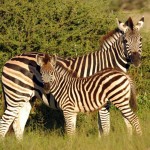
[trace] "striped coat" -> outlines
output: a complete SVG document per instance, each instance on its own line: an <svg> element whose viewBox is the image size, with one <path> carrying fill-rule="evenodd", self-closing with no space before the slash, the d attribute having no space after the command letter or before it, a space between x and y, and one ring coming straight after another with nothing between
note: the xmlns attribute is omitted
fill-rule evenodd
<svg viewBox="0 0 150 150"><path fill-rule="evenodd" d="M115 69L106 69L95 74L91 76L83 78L78 78L73 76L72 72L67 69L61 64L56 62L56 57L45 54L45 57L37 55L37 62L41 68L41 73L44 84L44 89L46 93L51 92L55 97L57 101L58 105L63 111L66 123L66 127L67 133L71 134L74 133L76 125L76 117L78 112L92 112L101 109L109 101L115 105L121 112L124 117L135 127L137 134L141 135L142 133L138 119L130 107L130 106L136 106L136 102L135 91L132 81L129 76L122 72Z"/></svg>

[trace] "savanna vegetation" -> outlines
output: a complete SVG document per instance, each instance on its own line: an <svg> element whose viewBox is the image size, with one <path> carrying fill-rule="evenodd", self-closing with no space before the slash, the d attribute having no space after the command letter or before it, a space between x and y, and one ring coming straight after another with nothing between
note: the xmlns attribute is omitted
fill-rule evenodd
<svg viewBox="0 0 150 150"><path fill-rule="evenodd" d="M150 5L148 0L144 1L138 0L129 1L131 0L114 1L108 0L82 0L84 1L76 0L71 1L69 0L12 0L1 0L0 3L0 75L1 77L2 68L6 61L15 55L25 52L34 51L51 53L64 57L72 56L71 57L82 55L98 49L100 45L100 40L102 36L116 27L116 17L122 21L126 21L130 15L135 23L146 13L150 15ZM61 112L48 108L38 99L34 105L27 123L24 137L24 141L20 143L17 142L13 134L10 132L4 141L0 141L0 149L40 149L88 149L105 149L107 150L112 149L119 150L123 149L134 150L149 150L150 148L149 138L150 132L150 73L150 55L149 51L150 47L149 33L150 35L149 20L145 20L145 26L141 31L143 42L142 65L138 68L131 67L129 72L136 84L137 92L138 109L137 113L139 117L143 131L143 136L141 137L134 136L130 139L126 132L126 128L119 112L112 105L111 114L111 132L109 137L98 139L97 126L97 113L89 114L82 114L78 115L77 128L77 135L71 139L70 139L63 134L64 120ZM0 117L3 112L3 101L1 96L0 98ZM1 86L0 88L0 96L1 94Z"/></svg>

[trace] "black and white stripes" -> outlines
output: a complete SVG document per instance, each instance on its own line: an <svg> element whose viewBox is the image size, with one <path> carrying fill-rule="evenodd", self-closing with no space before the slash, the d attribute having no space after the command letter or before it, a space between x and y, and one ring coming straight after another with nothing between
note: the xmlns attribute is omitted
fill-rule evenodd
<svg viewBox="0 0 150 150"><path fill-rule="evenodd" d="M68 134L73 134L75 130L76 121L76 117L78 112L92 112L100 109L105 105L106 105L108 101L112 102L121 112L124 117L135 127L137 134L142 134L139 122L137 116L135 115L130 107L132 101L132 106L136 107L136 99L134 90L135 90L132 82L129 76L122 72L115 69L106 69L95 74L91 76L83 78L78 78L73 76L72 72L67 70L62 64L58 63L55 66L54 59L56 62L56 56L50 56L47 54L45 54L45 57L37 55L37 62L41 68L42 79L44 83L44 89L46 93L51 92L54 96L59 106L63 111L66 123L66 129ZM45 78L48 76L53 77L49 81Z"/></svg>

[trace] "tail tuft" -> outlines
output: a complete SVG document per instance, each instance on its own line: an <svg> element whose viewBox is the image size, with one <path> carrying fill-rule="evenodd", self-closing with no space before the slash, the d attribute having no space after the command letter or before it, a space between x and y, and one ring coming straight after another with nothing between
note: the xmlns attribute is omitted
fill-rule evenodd
<svg viewBox="0 0 150 150"><path fill-rule="evenodd" d="M6 100L5 95L3 84L2 85L2 95L3 107L3 111L7 110L6 109L7 104Z"/></svg>
<svg viewBox="0 0 150 150"><path fill-rule="evenodd" d="M137 104L136 91L133 81L132 81L130 77L131 92L130 99L130 106L134 112L137 111Z"/></svg>

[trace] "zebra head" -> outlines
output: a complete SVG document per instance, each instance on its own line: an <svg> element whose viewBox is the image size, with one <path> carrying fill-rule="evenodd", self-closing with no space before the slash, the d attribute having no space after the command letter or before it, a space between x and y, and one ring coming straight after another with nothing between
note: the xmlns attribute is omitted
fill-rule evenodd
<svg viewBox="0 0 150 150"><path fill-rule="evenodd" d="M44 89L46 93L48 93L50 88L51 83L55 80L54 72L56 64L56 56L52 55L54 56L51 55L51 56L47 54L44 54L44 56L40 56L38 53L36 56L36 61L37 63L40 67L40 71L42 78L42 80L44 84Z"/></svg>
<svg viewBox="0 0 150 150"><path fill-rule="evenodd" d="M120 29L123 34L123 39L122 37L123 43L123 45L125 49L124 48L125 52L126 53L124 53L127 58L129 61L130 62L136 67L140 66L141 61L142 45L142 38L139 32L139 31L143 25L144 23L144 17L141 18L136 25L134 25L132 20L130 16L129 19L124 23L123 23L117 19L118 28Z"/></svg>

